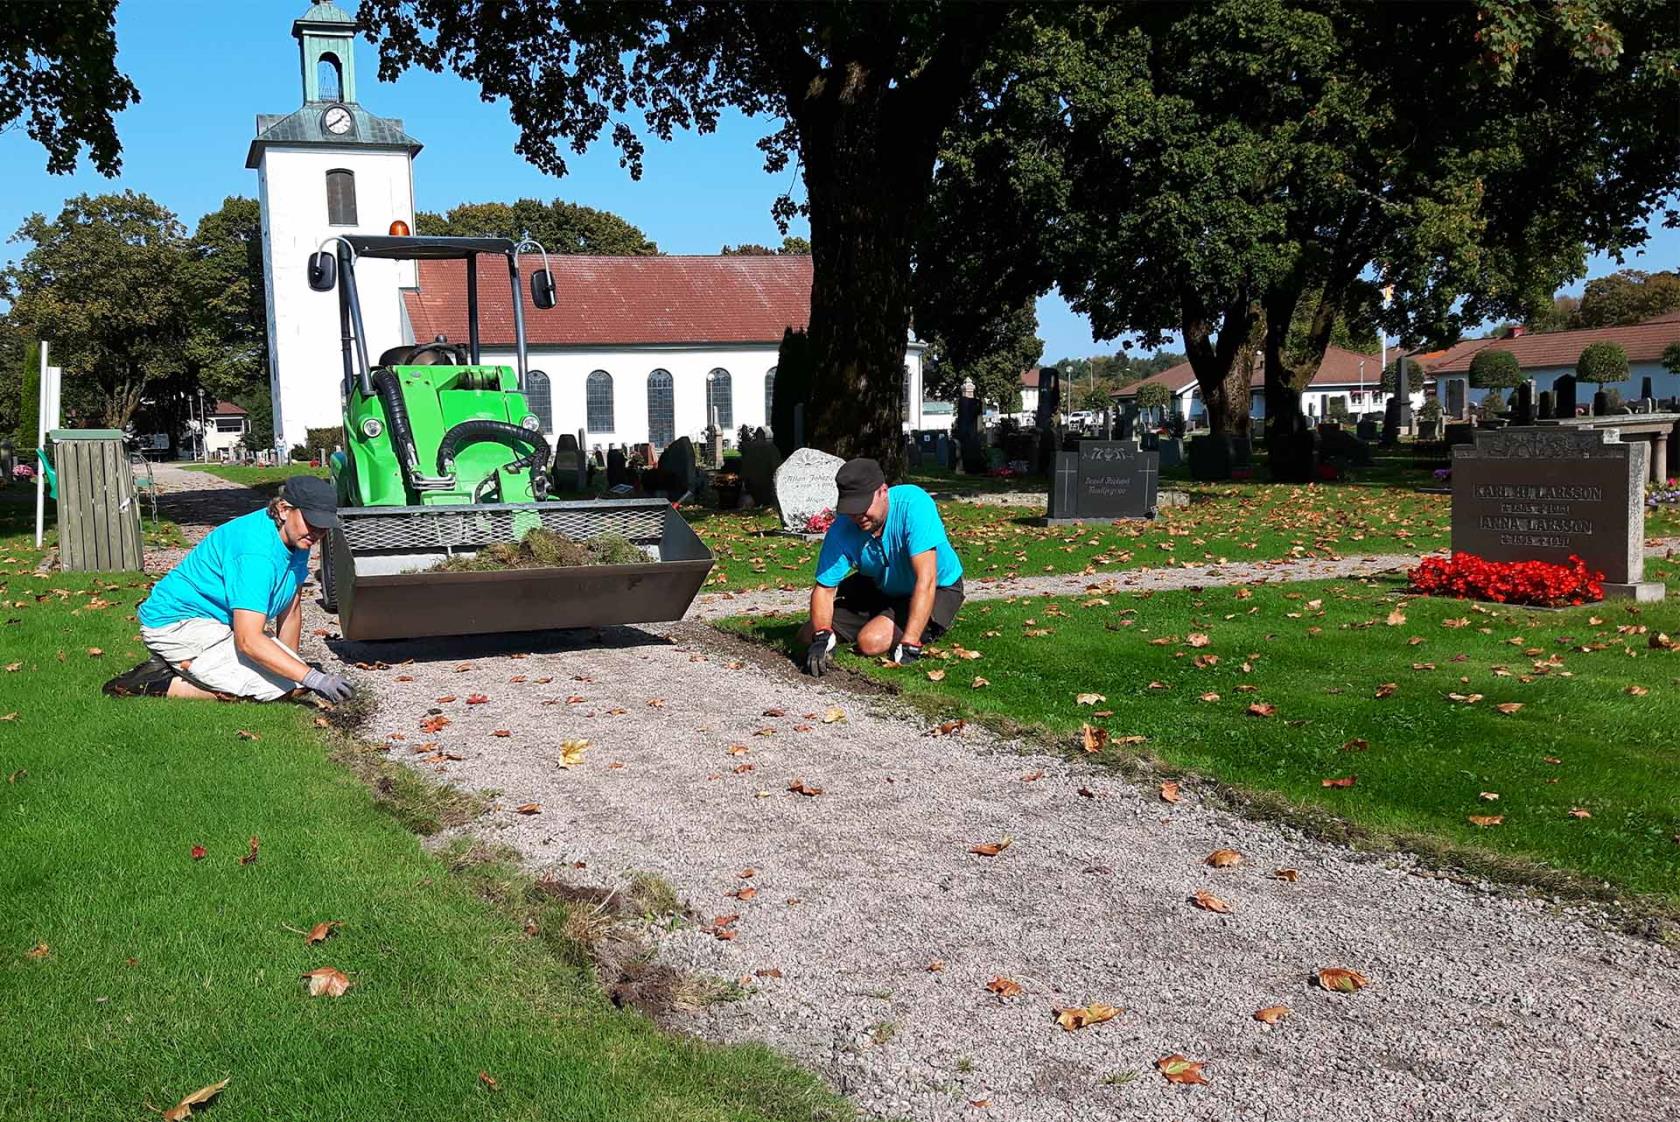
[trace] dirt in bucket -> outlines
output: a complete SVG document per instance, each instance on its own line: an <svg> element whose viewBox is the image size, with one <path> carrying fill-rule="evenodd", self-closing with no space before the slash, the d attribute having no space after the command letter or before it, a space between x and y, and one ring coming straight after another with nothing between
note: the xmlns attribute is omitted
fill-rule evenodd
<svg viewBox="0 0 1680 1122"><path fill-rule="evenodd" d="M480 572L501 570L646 563L651 559L644 550L621 535L605 534L581 541L541 528L534 528L517 542L491 544L473 555L457 555L446 559L434 567L434 571L461 572Z"/></svg>

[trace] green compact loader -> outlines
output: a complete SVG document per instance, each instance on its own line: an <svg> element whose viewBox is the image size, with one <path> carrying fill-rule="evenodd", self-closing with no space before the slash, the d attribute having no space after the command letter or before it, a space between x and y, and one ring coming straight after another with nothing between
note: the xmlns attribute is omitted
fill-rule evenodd
<svg viewBox="0 0 1680 1122"><path fill-rule="evenodd" d="M680 619L703 584L714 559L685 521L663 499L562 501L549 500L550 448L525 397L529 375L518 250L528 244L493 238L342 236L330 239L309 261L309 285L318 292L337 291L341 330L344 449L330 457L341 524L323 544L322 577L325 607L338 613L345 639L372 640L595 626ZM391 347L370 364L354 267L359 259L464 261L468 343L435 342ZM646 563L439 572L439 563L497 544L515 542L539 527L580 542L602 535L621 535L646 553ZM501 257L510 283L515 368L481 362L479 258ZM531 277L531 305L546 312L556 305L554 282L545 262Z"/></svg>

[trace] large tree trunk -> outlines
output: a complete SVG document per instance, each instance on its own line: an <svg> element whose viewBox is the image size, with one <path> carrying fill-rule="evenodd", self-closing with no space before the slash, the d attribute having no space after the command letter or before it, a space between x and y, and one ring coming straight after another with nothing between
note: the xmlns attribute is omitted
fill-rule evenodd
<svg viewBox="0 0 1680 1122"><path fill-rule="evenodd" d="M1311 381L1321 364L1334 318L1333 311L1326 320L1327 303L1321 300L1309 332L1304 355L1291 354L1289 347L1290 327L1299 296L1287 295L1267 300L1264 342L1265 439L1270 474L1276 481L1309 482L1314 475L1314 444L1312 430L1302 410L1301 392Z"/></svg>
<svg viewBox="0 0 1680 1122"><path fill-rule="evenodd" d="M1258 305L1251 301L1239 301L1221 310L1216 323L1186 293L1182 335L1186 351L1201 392L1211 432L1216 435L1246 436L1250 433L1251 364L1245 360L1259 316Z"/></svg>

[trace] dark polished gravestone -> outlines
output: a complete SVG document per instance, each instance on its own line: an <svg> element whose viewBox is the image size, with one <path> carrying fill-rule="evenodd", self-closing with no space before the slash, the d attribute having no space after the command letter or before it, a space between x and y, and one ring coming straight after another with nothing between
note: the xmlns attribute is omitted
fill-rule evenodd
<svg viewBox="0 0 1680 1122"><path fill-rule="evenodd" d="M1157 506L1158 454L1139 450L1131 441L1110 441L1082 440L1076 452L1057 452L1046 520L1047 524L1058 525L1074 522L1153 517Z"/></svg>
<svg viewBox="0 0 1680 1122"><path fill-rule="evenodd" d="M1644 482L1649 449L1643 442L1622 443L1614 431L1560 429L1549 425L1476 432L1474 443L1453 449L1451 531L1451 548L1489 560L1567 563L1572 554L1605 575L1605 598L1663 599L1664 584L1644 581Z"/></svg>

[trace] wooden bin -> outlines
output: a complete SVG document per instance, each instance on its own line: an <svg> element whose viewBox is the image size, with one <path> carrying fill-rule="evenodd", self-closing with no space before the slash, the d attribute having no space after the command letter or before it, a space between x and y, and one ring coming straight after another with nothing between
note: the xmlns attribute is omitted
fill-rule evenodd
<svg viewBox="0 0 1680 1122"><path fill-rule="evenodd" d="M143 558L139 507L121 431L109 429L55 430L48 434L58 485L57 515L61 569L68 571L136 571L142 568Z"/></svg>

